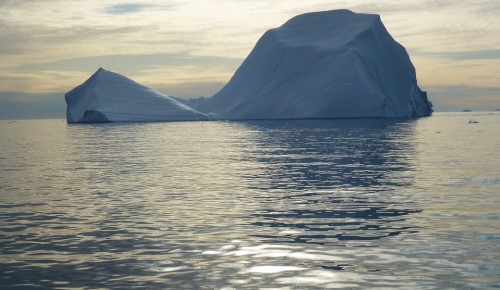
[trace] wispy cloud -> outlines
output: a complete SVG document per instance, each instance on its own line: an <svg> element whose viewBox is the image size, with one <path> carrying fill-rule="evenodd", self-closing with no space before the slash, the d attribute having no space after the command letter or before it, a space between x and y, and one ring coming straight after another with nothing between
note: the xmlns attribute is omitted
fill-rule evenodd
<svg viewBox="0 0 500 290"><path fill-rule="evenodd" d="M225 68L223 69L234 70L241 64L242 59L226 57L210 56L195 56L191 55L186 52L180 53L166 53L144 54L133 54L129 55L121 54L93 56L67 59L35 64L25 64L12 69L15 71L29 72L35 70L39 71L53 69L51 70L92 71L100 67L104 67L122 71L123 73L156 68L184 66L193 66L201 70L214 67Z"/></svg>
<svg viewBox="0 0 500 290"><path fill-rule="evenodd" d="M482 50L460 51L455 51L433 52L425 52L417 50L413 51L413 55L419 55L440 58L445 58L453 60L481 60L496 59L500 59L500 49L495 50Z"/></svg>
<svg viewBox="0 0 500 290"><path fill-rule="evenodd" d="M140 82L151 86L168 94L173 94L183 97L189 97L208 96L216 92L213 87L220 88L222 84L228 81L232 74L244 59L208 56L195 56L185 53L159 54L131 55L110 55L75 58L35 64L26 64L11 68L8 72L0 72L0 88L11 92L35 94L40 92L49 93L53 91L67 91L83 81L100 67L114 71L132 78ZM204 93L200 90L201 86L208 90ZM192 89L188 88L191 83Z"/></svg>

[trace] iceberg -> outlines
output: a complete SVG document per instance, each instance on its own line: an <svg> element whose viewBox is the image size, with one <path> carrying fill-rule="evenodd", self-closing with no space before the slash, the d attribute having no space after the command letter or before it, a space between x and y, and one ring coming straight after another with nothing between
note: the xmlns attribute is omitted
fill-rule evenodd
<svg viewBox="0 0 500 290"><path fill-rule="evenodd" d="M269 30L261 37L254 48L226 85L212 97L188 100L167 96L123 76L101 68L86 81L66 94L68 123L81 122L158 121L236 120L253 119L295 119L393 117L417 117L432 115L432 104L427 97L427 93L420 89L417 82L415 69L404 47L394 40L383 24L379 15L355 13L348 10L333 10L304 14L294 17L280 27Z"/></svg>
<svg viewBox="0 0 500 290"><path fill-rule="evenodd" d="M422 91L417 84L415 69L404 47L394 40L383 25L379 15L354 13L348 10L333 10L304 14L294 17L280 27L266 32L230 80L218 93L200 104L194 104L195 108L219 119L235 120L242 119L291 119L316 118L393 117L414 117L432 115L432 104L428 101L426 92Z"/></svg>
<svg viewBox="0 0 500 290"><path fill-rule="evenodd" d="M67 123L74 123L128 122L176 121L195 121L209 119L206 115L168 96L119 74L100 68L90 77L90 78L80 85L65 94L65 98L67 106Z"/></svg>

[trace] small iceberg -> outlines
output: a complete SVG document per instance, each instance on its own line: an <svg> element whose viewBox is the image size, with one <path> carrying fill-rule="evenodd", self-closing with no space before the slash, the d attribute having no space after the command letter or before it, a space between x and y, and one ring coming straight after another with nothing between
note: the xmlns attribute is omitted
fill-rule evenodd
<svg viewBox="0 0 500 290"><path fill-rule="evenodd" d="M89 78L89 79L66 94L65 98L67 105L67 123L74 123L130 122L175 121L184 121L205 120L209 118L206 115L180 102L149 87L136 82L122 75L100 68Z"/></svg>

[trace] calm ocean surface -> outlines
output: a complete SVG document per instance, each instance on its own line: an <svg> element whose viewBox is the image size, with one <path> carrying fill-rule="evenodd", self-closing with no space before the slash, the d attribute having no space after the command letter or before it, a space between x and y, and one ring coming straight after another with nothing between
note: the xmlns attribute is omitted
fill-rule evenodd
<svg viewBox="0 0 500 290"><path fill-rule="evenodd" d="M101 288L124 289L217 289L266 288L289 289L358 288L454 289L500 288L500 113L438 113L431 117L418 119L373 119L162 123L69 125L63 120L0 121L0 289L90 289Z"/></svg>

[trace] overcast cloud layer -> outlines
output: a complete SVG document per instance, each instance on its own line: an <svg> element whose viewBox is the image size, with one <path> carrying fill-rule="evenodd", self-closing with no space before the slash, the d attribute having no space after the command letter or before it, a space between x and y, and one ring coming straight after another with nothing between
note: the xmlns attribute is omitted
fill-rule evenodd
<svg viewBox="0 0 500 290"><path fill-rule="evenodd" d="M195 1L172 0L168 1L71 1L63 0L28 1L0 0L0 118L33 117L64 117L64 93L82 82L101 66L125 75L171 95L186 97L211 96L228 80L253 47L260 36L268 29L279 26L291 17L306 12L345 8L358 12L380 14L385 25L394 38L406 47L416 68L420 86L427 91L437 110L490 110L500 107L500 8L499 1L461 1L441 0L397 1L391 0L371 1L219 0ZM37 116L37 107L43 108Z"/></svg>

